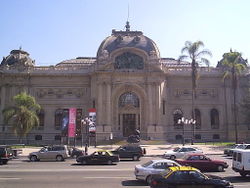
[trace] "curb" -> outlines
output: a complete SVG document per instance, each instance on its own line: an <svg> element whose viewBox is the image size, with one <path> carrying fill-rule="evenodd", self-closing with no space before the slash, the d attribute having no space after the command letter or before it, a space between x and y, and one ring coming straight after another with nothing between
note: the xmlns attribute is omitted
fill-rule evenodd
<svg viewBox="0 0 250 188"><path fill-rule="evenodd" d="M151 155L144 155L144 157L163 157L163 154L153 154ZM208 154L203 154L206 155L223 155L223 153L206 153Z"/></svg>

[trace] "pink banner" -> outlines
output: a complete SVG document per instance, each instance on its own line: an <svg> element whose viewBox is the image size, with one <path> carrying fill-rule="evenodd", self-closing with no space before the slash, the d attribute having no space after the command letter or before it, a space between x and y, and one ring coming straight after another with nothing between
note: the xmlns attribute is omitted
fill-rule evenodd
<svg viewBox="0 0 250 188"><path fill-rule="evenodd" d="M70 108L69 111L69 122L68 133L68 137L75 137L76 121L76 108Z"/></svg>

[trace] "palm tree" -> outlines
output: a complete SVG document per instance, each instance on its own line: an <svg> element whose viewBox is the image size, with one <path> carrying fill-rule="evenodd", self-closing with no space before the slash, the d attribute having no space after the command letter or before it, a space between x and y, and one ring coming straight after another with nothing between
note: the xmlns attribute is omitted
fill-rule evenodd
<svg viewBox="0 0 250 188"><path fill-rule="evenodd" d="M36 103L35 98L29 95L25 92L23 92L13 97L14 105L6 108L2 111L4 118L4 122L7 124L11 124L12 126L13 132L14 132L17 137L18 135L20 142L23 137L24 137L35 127L39 126L39 119L37 115L41 108L39 104Z"/></svg>
<svg viewBox="0 0 250 188"><path fill-rule="evenodd" d="M205 49L202 50L203 46L204 48L204 44L202 41L198 41L194 42L186 41L185 44L186 45L182 48L181 53L184 54L179 57L179 61L185 61L183 60L190 61L191 61L191 65L192 71L191 70L192 85L192 98L191 102L192 110L192 118L193 120L195 116L194 111L194 100L196 97L196 90L197 86L198 74L197 67L200 65L204 64L208 66L209 68L210 61L203 56L212 56L212 54L209 50ZM193 135L194 133L194 126L193 128Z"/></svg>
<svg viewBox="0 0 250 188"><path fill-rule="evenodd" d="M247 65L247 60L245 60L242 58L242 54L238 52L232 52L232 50L229 51L231 52L223 54L223 58L218 64L218 66L224 66L224 70L223 79L224 80L228 77L232 78L231 79L231 83L233 92L233 112L234 120L235 138L235 142L238 143L238 107L236 103L237 99L237 90L238 80L240 75L242 71L246 69Z"/></svg>

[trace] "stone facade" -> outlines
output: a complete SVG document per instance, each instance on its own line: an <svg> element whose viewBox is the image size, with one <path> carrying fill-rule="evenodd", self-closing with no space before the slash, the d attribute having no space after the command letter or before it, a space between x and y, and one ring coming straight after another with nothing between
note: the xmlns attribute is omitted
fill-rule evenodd
<svg viewBox="0 0 250 188"><path fill-rule="evenodd" d="M126 31L112 31L112 35L106 38L101 44L97 53L97 57L91 58L81 57L70 60L66 60L54 66L35 66L35 62L30 58L28 53L22 50L13 50L9 56L3 59L0 68L0 111L12 104L11 98L23 90L34 96L43 109L42 126L32 131L28 136L28 142L33 143L59 143L61 136L61 129L58 125L57 115L68 109L73 107L78 109L78 126L80 119L87 116L89 108L97 108L97 140L108 139L111 132L114 138L124 139L135 131L135 129L140 129L142 138L165 140L176 142L180 137L193 138L197 141L215 141L234 140L234 134L232 104L232 92L229 80L222 81L223 72L221 68L198 67L200 77L198 81L197 97L194 101L194 105L197 122L195 126L188 124L181 128L177 122L178 118L183 117L190 119L192 114L191 67L188 62L179 62L171 58L161 58L159 51L155 43L138 31L130 31L128 27ZM17 139L13 134L9 125L4 124L2 115L0 112L0 143L16 143ZM246 140L249 136L248 126L240 121L239 128L240 139ZM82 128L78 127L77 140L78 142L85 133ZM239 88L246 87L243 82ZM240 100L242 88L238 94Z"/></svg>

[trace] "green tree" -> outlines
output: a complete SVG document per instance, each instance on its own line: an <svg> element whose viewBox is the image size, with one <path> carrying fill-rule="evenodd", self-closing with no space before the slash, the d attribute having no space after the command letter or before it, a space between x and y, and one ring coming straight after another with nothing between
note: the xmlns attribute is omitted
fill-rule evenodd
<svg viewBox="0 0 250 188"><path fill-rule="evenodd" d="M20 141L24 137L35 127L39 126L39 119L37 115L41 108L39 104L36 103L35 98L29 95L25 92L23 92L13 97L13 99L14 105L6 108L2 111L4 118L4 122L11 125L14 133L18 137Z"/></svg>
<svg viewBox="0 0 250 188"><path fill-rule="evenodd" d="M181 50L182 55L179 57L179 61L187 61L191 63L191 67L192 71L191 70L192 88L192 106L192 118L194 119L195 114L194 113L194 99L196 98L196 94L197 82L199 76L198 75L197 67L204 64L209 67L210 62L209 61L206 57L205 59L206 56L212 57L212 53L208 50L206 49L202 49L204 48L204 44L202 41L198 41L194 42L186 41L184 46ZM193 135L194 133L194 127L193 129Z"/></svg>
<svg viewBox="0 0 250 188"><path fill-rule="evenodd" d="M231 79L231 83L233 95L233 112L234 124L235 138L235 142L238 143L238 115L237 96L238 81L240 74L241 76L242 71L246 69L247 65L247 60L245 60L242 58L242 54L238 52L233 52L231 49L229 53L224 53L223 58L218 64L218 66L220 66L224 68L223 80L227 79L225 78L229 78Z"/></svg>

